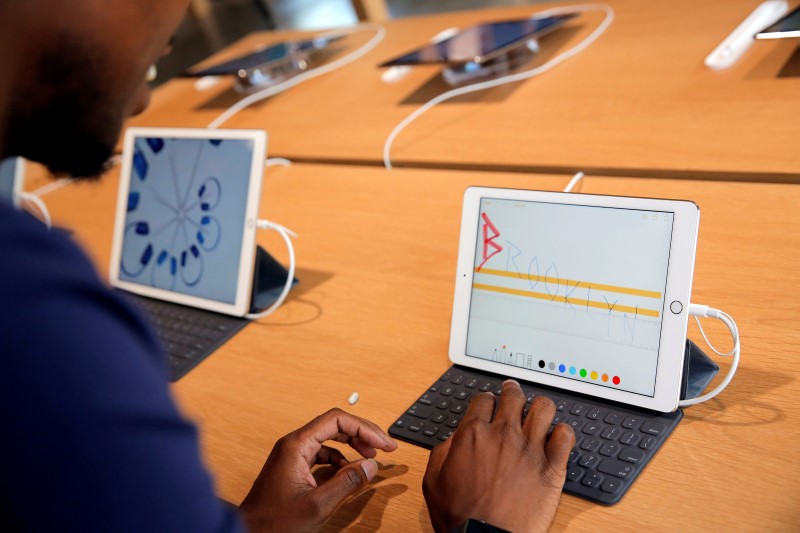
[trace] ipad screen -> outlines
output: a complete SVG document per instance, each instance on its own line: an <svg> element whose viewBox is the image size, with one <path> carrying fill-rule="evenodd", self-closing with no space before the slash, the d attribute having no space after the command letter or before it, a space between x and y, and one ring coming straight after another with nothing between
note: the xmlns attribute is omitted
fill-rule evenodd
<svg viewBox="0 0 800 533"><path fill-rule="evenodd" d="M652 397L654 393L674 214L668 212L485 198L481 201L467 334L467 355L527 369Z"/></svg>
<svg viewBox="0 0 800 533"><path fill-rule="evenodd" d="M254 147L252 140L238 139L167 138L139 137L134 140L130 182L121 251L120 280L231 304L235 303L248 192Z"/></svg>

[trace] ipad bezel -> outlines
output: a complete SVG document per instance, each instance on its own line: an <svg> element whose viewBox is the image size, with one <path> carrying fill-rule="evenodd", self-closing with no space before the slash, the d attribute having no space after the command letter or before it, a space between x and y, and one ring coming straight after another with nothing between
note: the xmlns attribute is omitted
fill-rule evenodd
<svg viewBox="0 0 800 533"><path fill-rule="evenodd" d="M678 407L683 366L683 359L699 223L699 207L691 201L641 198L480 187L469 187L464 194L449 348L449 357L453 363L587 395L661 412L672 412ZM577 381L466 355L467 333L473 281L476 244L480 212L480 203L483 198L527 201L576 205L673 212L674 218L665 291L662 331L656 373L655 392L653 397L613 389L586 381ZM670 303L680 301L683 309L678 315L670 311Z"/></svg>
<svg viewBox="0 0 800 533"><path fill-rule="evenodd" d="M112 286L140 295L195 307L235 316L244 316L250 309L255 260L257 223L268 134L262 130L243 130L223 129L217 130L173 128L132 128L126 130L124 141L109 272L109 281ZM249 140L253 142L253 147L246 204L242 227L243 235L239 264L235 300L232 304L134 283L120 279L120 265L132 169L133 147L135 139L147 137L193 139Z"/></svg>
<svg viewBox="0 0 800 533"><path fill-rule="evenodd" d="M19 208L21 203L21 194L23 190L23 185L25 173L25 159L17 156L2 160L7 164L13 166L13 173L9 200L15 207Z"/></svg>

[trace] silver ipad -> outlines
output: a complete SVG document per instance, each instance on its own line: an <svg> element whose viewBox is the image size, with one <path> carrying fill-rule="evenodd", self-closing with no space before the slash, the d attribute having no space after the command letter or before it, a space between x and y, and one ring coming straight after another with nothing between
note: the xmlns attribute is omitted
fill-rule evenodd
<svg viewBox="0 0 800 533"><path fill-rule="evenodd" d="M24 175L24 159L17 157L13 157L0 161L0 198L4 198L12 202L15 206L19 206L19 198L22 187Z"/></svg>
<svg viewBox="0 0 800 533"><path fill-rule="evenodd" d="M502 189L469 188L464 199L449 353L453 363L661 412L675 411L678 404L700 210L693 202Z"/></svg>
<svg viewBox="0 0 800 533"><path fill-rule="evenodd" d="M267 140L265 132L252 130L230 130L129 128L125 137L110 268L110 282L113 286L142 295L237 316L244 316L249 311L256 248L255 237Z"/></svg>

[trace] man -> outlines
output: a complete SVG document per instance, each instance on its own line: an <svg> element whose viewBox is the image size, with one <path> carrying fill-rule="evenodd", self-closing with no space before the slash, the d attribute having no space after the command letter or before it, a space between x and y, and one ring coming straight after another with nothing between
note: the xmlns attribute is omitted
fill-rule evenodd
<svg viewBox="0 0 800 533"><path fill-rule="evenodd" d="M279 441L238 511L225 508L214 496L211 480L200 462L195 428L180 417L169 395L161 354L149 326L130 308L102 285L85 256L62 233L47 231L30 217L0 202L0 340L1 344L0 411L4 432L0 449L0 526L3 530L134 531L309 531L318 530L340 503L366 486L377 472L376 453L393 451L398 446L373 423L337 410L329 411ZM19 155L45 164L55 173L89 176L100 174L113 150L125 118L147 106L148 90L144 81L148 67L158 59L183 14L186 0L0 0L0 158ZM454 438L432 451L423 487L434 529L448 532L471 517L517 533L546 530L555 513L574 436L563 424L547 436L554 408L550 401L538 398L523 425L521 414L526 401L517 383L508 381L494 417L495 399L489 392L475 398ZM324 445L327 440L346 442L363 458L349 462L342 453ZM337 469L332 479L318 483L311 470L321 463Z"/></svg>

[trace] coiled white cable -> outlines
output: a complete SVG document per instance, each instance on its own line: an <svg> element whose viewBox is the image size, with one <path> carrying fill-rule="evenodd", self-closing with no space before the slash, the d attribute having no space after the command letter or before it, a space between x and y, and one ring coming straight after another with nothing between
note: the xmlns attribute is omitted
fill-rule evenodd
<svg viewBox="0 0 800 533"><path fill-rule="evenodd" d="M689 314L695 317L705 340L715 353L724 356L731 356L733 357L730 369L721 383L716 388L709 392L696 398L683 400L678 403L679 407L685 407L702 403L716 396L726 388L732 379L738 367L740 355L740 339L737 325L731 316L724 312L704 305L690 304L689 309ZM734 344L733 348L730 352L724 353L719 352L709 341L699 321L698 317L712 317L721 320L728 328L734 340Z"/></svg>
<svg viewBox="0 0 800 533"><path fill-rule="evenodd" d="M432 99L418 108L395 127L388 137L384 145L383 156L384 164L387 169L391 169L391 147L397 136L411 123L433 107L443 102L456 97L528 79L547 71L584 50L602 34L614 20L614 12L612 8L604 4L586 4L582 5L554 8L535 13L534 17L543 17L596 11L605 12L605 18L597 28L582 41L570 49L558 55L551 60L541 65L520 73L503 76L499 78L469 85L448 91Z"/></svg>
<svg viewBox="0 0 800 533"><path fill-rule="evenodd" d="M363 31L374 31L375 35L363 46L347 55L332 62L307 71L285 81L258 91L244 98L229 108L208 125L208 129L216 129L244 109L255 103L280 93L305 81L329 73L357 60L369 52L382 41L386 33L385 29L379 25L371 23L363 23L346 29L339 29L328 32L319 37L323 38L347 34L351 34Z"/></svg>
<svg viewBox="0 0 800 533"><path fill-rule="evenodd" d="M289 229L279 224L266 220L259 220L256 226L260 229L271 229L276 231L283 239L287 247L289 255L289 263L287 279L282 291L279 296L273 304L263 311L256 313L245 314L245 318L256 320L263 318L275 312L282 304L285 300L293 284L295 272L295 254L293 245L290 236L297 238L297 235Z"/></svg>

